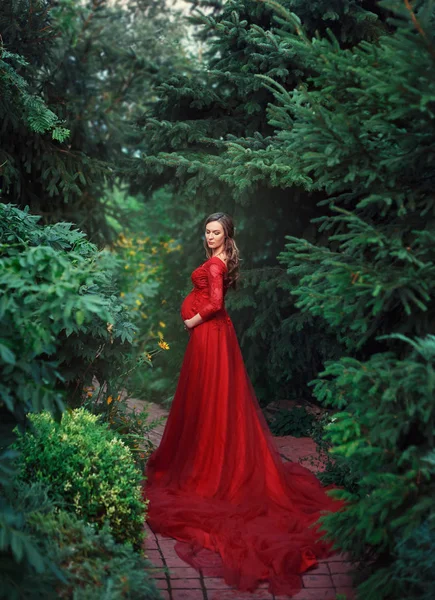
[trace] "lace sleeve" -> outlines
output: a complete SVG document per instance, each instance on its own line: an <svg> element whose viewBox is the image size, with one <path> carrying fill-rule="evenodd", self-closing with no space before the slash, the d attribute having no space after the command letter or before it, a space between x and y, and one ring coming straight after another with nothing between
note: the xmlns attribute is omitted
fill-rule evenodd
<svg viewBox="0 0 435 600"><path fill-rule="evenodd" d="M208 280L208 285L209 297L208 301L204 306L200 308L199 313L204 320L209 318L223 307L224 299L224 288L223 283L225 266L214 263L210 263L207 270Z"/></svg>

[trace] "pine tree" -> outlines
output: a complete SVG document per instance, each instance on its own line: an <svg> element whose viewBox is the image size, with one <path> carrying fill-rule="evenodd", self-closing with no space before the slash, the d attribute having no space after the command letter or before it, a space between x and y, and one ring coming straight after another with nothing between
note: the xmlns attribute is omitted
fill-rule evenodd
<svg viewBox="0 0 435 600"><path fill-rule="evenodd" d="M356 490L335 492L348 503L345 511L322 518L330 537L365 568L357 591L367 600L427 599L434 590L427 552L435 543L433 500L435 491L434 434L435 299L434 136L435 67L434 10L431 2L406 3L384 0L379 5L395 15L388 21L395 32L382 36L376 44L363 42L351 49L342 49L334 36L313 41L300 34L299 46L315 72L310 90L305 86L290 93L269 78L265 83L276 92L277 103L269 112L280 131L273 153L276 159L297 158L296 172L312 178L314 186L327 192L329 213L315 220L321 231L329 231L329 245L319 245L291 235L279 259L300 282L288 292L297 298L296 306L333 326L347 351L340 359L327 361L323 372L312 383L317 399L339 410L326 430L334 455L351 460L361 477ZM295 17L280 12L292 24ZM237 156L243 160L243 149L236 149ZM408 561L406 572L401 571L404 559ZM412 570L420 576L409 577Z"/></svg>
<svg viewBox="0 0 435 600"><path fill-rule="evenodd" d="M122 187L124 178L120 168L122 157L136 153L137 143L134 116L154 101L154 86L169 76L169 72L184 60L178 50L176 24L169 19L164 0L130 0L126 1L90 0L79 3L69 0L60 3L47 0L38 3L6 0L0 6L0 30L2 37L3 63L0 98L1 140L0 156L2 199L22 207L28 205L33 213L41 214L45 223L67 220L86 230L93 241L104 242L113 237L106 218L111 212L110 196L115 187ZM12 88L19 76L21 94L27 94L14 106L18 91ZM45 132L52 123L58 123L51 138ZM25 106L24 119L20 107ZM67 139L64 130L70 131ZM13 68L16 76L11 79Z"/></svg>
<svg viewBox="0 0 435 600"><path fill-rule="evenodd" d="M143 127L143 156L127 163L126 169L131 169L131 194L147 193L166 185L174 192L174 204L185 202L193 205L202 217L195 222L190 217L181 228L186 266L178 264L177 271L183 270L187 282L190 272L202 258L201 246L198 242L203 218L209 211L224 210L233 215L236 221L238 243L242 251L243 286L237 295L228 295L228 306L234 316L247 367L261 401L267 402L277 397L309 397L306 384L317 372L325 358L335 356L341 351L334 330L320 332L320 323L316 317L300 314L294 307L294 300L284 291L292 281L275 259L284 246L286 233L304 237L313 242L320 237L310 220L325 213L317 204L327 194L314 188L311 178L296 168L297 160L276 152L281 142L277 136L275 119L284 112L282 107L275 107L276 116L268 113L268 105L276 103L273 91L267 88L259 75L273 79L290 92L315 73L290 25L267 4L252 0L231 0L227 2L195 2L204 12L195 12L192 22L199 28L198 35L207 45L201 60L193 61L187 74L176 74L159 88L160 101L137 122ZM387 27L380 17L382 13L373 2L337 2L333 11L327 1L304 3L296 0L284 0L281 5L300 12L307 23L306 37L320 36L331 26L347 48L364 39L375 41ZM174 271L169 271L164 286L174 300L172 311L178 315L178 291L171 284Z"/></svg>

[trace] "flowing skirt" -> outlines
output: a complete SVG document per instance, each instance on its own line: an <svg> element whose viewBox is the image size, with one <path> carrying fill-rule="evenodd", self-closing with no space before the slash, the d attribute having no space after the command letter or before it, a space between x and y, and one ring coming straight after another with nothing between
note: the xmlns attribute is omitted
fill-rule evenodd
<svg viewBox="0 0 435 600"><path fill-rule="evenodd" d="M309 470L296 463L284 463L280 457L248 376L233 325L226 313L223 317L206 321L191 331L173 401L160 445L151 455L147 464L144 494L149 501L147 521L154 531L178 540L175 549L180 558L196 569L207 566L211 549L219 559L213 576L222 576L227 584L244 591L254 591L260 582L268 580L270 593L293 595L300 589L300 574L332 552L332 542L320 539L323 533L316 521L323 511L338 511L344 504L325 493L333 486L323 487Z"/></svg>

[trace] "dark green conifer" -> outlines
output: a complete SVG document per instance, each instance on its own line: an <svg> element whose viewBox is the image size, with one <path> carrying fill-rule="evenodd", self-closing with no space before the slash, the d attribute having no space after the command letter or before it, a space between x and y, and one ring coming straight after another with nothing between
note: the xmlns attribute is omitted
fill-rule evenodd
<svg viewBox="0 0 435 600"><path fill-rule="evenodd" d="M187 213L188 220L176 231L177 236L182 229L183 264L177 264L177 271L184 269L186 283L191 271L203 258L200 240L202 219L208 213L223 209L236 219L237 237L243 260L243 287L236 296L229 294L228 305L235 318L247 366L261 401L265 403L277 397L308 397L306 384L317 372L325 358L333 356L340 350L334 331L325 332L318 319L295 311L294 302L283 289L289 278L275 259L284 246L286 234L305 237L313 242L320 237L310 220L325 213L317 203L327 195L313 186L311 178L297 168L297 158L282 152L281 117L290 124L291 120L284 108L276 105L275 88L269 90L260 75L276 82L289 94L316 72L308 53L294 29L273 7L257 0L231 0L227 2L194 2L203 12L194 11L193 23L200 28L198 34L206 45L202 60L193 62L189 71L183 74L176 74L159 88L160 101L138 121L143 130L143 154L139 160L128 161L132 194L149 192L166 184L174 192L174 204L185 203L195 207L201 219L195 220ZM323 34L331 26L344 45L350 48L364 38L374 42L387 27L380 16L382 12L372 3L354 1L334 3L334 11L327 1L304 3L292 0L285 0L278 5L291 10L303 12L305 37L310 39ZM173 298L172 313L178 319L178 290L172 287L173 271L169 270L164 286L166 297Z"/></svg>
<svg viewBox="0 0 435 600"><path fill-rule="evenodd" d="M16 0L4 0L0 7L1 60L0 81L0 113L1 131L0 154L2 199L42 215L44 222L49 223L65 220L75 223L89 234L93 241L105 242L113 236L106 217L114 213L110 199L114 189L123 186L123 174L119 168L123 157L134 154L139 147L133 118L155 100L154 85L168 78L169 73L185 60L178 50L179 25L169 20L164 0L134 0L110 2L106 0L90 0L78 3L71 0L60 3L49 0L38 2L23 2ZM53 135L45 133L52 128Z"/></svg>

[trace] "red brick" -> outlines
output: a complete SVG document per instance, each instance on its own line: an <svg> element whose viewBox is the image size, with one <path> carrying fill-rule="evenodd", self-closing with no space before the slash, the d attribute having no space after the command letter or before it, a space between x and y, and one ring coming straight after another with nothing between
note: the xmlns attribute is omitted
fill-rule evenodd
<svg viewBox="0 0 435 600"><path fill-rule="evenodd" d="M153 537L151 538L146 539L143 545L145 552L148 550L158 550L159 547L157 542L155 538Z"/></svg>
<svg viewBox="0 0 435 600"><path fill-rule="evenodd" d="M179 558L179 556L176 552L175 549L167 545L163 545L161 543L159 547L164 556Z"/></svg>
<svg viewBox="0 0 435 600"><path fill-rule="evenodd" d="M174 548L176 541L176 540L169 538L162 538L158 540L158 541L160 545L161 546Z"/></svg>
<svg viewBox="0 0 435 600"><path fill-rule="evenodd" d="M330 575L330 571L328 567L327 563L321 563L305 572L304 575Z"/></svg>
<svg viewBox="0 0 435 600"><path fill-rule="evenodd" d="M190 566L185 567L170 567L170 575L171 579L186 578L199 578L199 572Z"/></svg>
<svg viewBox="0 0 435 600"><path fill-rule="evenodd" d="M172 541L173 539L168 536L164 536L163 534L157 532L155 535L156 538L159 542L164 541Z"/></svg>
<svg viewBox="0 0 435 600"><path fill-rule="evenodd" d="M346 574L350 572L354 567L351 562L332 562L329 566L330 570L332 574Z"/></svg>
<svg viewBox="0 0 435 600"><path fill-rule="evenodd" d="M334 574L336 575L332 575L333 583L334 581L334 586L337 588L344 588L348 587L349 588L353 586L353 581L351 576L346 574Z"/></svg>
<svg viewBox="0 0 435 600"><path fill-rule="evenodd" d="M201 573L202 573L204 577L221 577L222 575L222 567L212 566L210 567L202 567L201 569Z"/></svg>
<svg viewBox="0 0 435 600"><path fill-rule="evenodd" d="M331 556L326 559L326 562L345 562L350 560L350 558L349 554L344 552L340 554L338 551L338 553Z"/></svg>
<svg viewBox="0 0 435 600"><path fill-rule="evenodd" d="M333 584L330 575L312 575L304 574L302 577L303 584L305 588L324 588L333 587Z"/></svg>
<svg viewBox="0 0 435 600"><path fill-rule="evenodd" d="M146 557L150 560L153 565L159 567L163 566L163 562L160 554L159 551L155 550L150 550L145 553Z"/></svg>
<svg viewBox="0 0 435 600"><path fill-rule="evenodd" d="M194 579L190 578L190 579L186 578L188 579L171 579L171 588L174 589L201 589L201 584L199 579Z"/></svg>
<svg viewBox="0 0 435 600"><path fill-rule="evenodd" d="M172 555L167 556L164 552L163 554L166 562L169 568L176 567L184 567L189 566L187 563L177 556L170 556Z"/></svg>
<svg viewBox="0 0 435 600"><path fill-rule="evenodd" d="M168 589L168 586L166 578L164 579L156 579L155 584L158 589Z"/></svg>
<svg viewBox="0 0 435 600"><path fill-rule="evenodd" d="M171 600L171 598L168 591L166 590L160 590L160 593L163 599L164 600Z"/></svg>
<svg viewBox="0 0 435 600"><path fill-rule="evenodd" d="M178 589L172 591L172 600L204 600L204 595L202 590L192 590Z"/></svg>
<svg viewBox="0 0 435 600"><path fill-rule="evenodd" d="M205 578L204 579L204 584L208 591L209 590L217 589L220 590L229 590L234 589L226 583L222 578L216 577L207 577Z"/></svg>
<svg viewBox="0 0 435 600"><path fill-rule="evenodd" d="M165 568L157 569L158 568L154 569L150 572L151 576L155 579L162 579L166 578L167 574Z"/></svg>
<svg viewBox="0 0 435 600"><path fill-rule="evenodd" d="M145 522L144 526L145 534L145 535L150 537L154 537L154 533L149 524Z"/></svg>

